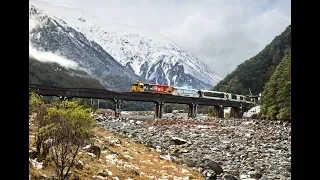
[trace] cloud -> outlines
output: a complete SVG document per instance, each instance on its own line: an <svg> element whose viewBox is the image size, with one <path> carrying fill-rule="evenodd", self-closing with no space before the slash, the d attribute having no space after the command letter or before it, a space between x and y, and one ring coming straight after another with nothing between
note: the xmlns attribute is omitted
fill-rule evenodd
<svg viewBox="0 0 320 180"><path fill-rule="evenodd" d="M50 52L44 52L36 50L31 44L30 42L29 44L29 56L34 58L37 60L42 62L57 63L62 66L66 68L75 69L79 69L79 67L77 63L71 60L69 60L63 57Z"/></svg>
<svg viewBox="0 0 320 180"><path fill-rule="evenodd" d="M79 68L78 64L77 63L62 56L57 55L56 53L40 51L33 47L29 39L29 56L32 57L37 60L43 62L53 63L57 63L63 67L72 69L79 70L79 69L84 70L83 68ZM30 32L35 28L38 26L41 26L41 21L37 19L29 18L29 32Z"/></svg>
<svg viewBox="0 0 320 180"><path fill-rule="evenodd" d="M113 23L126 24L157 33L167 37L184 49L190 52L208 64L219 75L223 77L235 69L241 63L258 53L288 26L291 22L291 0L265 0L261 1L253 0L165 0L158 1L142 0L46 0L42 0L53 5L85 9L99 17L106 23Z"/></svg>

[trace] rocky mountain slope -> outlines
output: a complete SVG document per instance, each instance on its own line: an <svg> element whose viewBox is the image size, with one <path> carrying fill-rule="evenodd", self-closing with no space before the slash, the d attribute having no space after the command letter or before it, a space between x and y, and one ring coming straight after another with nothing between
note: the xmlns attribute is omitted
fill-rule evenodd
<svg viewBox="0 0 320 180"><path fill-rule="evenodd" d="M77 31L69 26L64 21L53 16L31 5L29 8L29 36L30 46L38 51L49 52L61 56L78 64L78 66L87 72L91 76L99 80L104 87L110 90L121 91L129 91L133 81L138 80L144 80L130 71L119 63L111 56L106 52L105 52L101 46L93 41L88 40L82 33Z"/></svg>
<svg viewBox="0 0 320 180"><path fill-rule="evenodd" d="M88 41L96 46L100 46L104 50L125 67L129 71L149 81L154 83L205 89L211 88L221 79L206 64L191 54L185 51L174 43L162 36L152 33L139 30L138 29L122 25L107 25L101 20L90 13L82 9L74 9L62 7L56 7L46 3L35 0L31 0L29 4L49 12L67 23L70 29L74 29L82 33L84 38L88 38ZM65 28L66 23L63 23Z"/></svg>

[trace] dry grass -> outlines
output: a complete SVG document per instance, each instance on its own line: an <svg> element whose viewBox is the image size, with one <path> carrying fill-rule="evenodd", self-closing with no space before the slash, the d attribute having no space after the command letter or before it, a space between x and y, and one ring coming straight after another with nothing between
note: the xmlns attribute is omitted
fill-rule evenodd
<svg viewBox="0 0 320 180"><path fill-rule="evenodd" d="M122 138L104 130L105 129L95 128L94 131L97 138L95 144L101 148L101 153L100 158L90 156L87 152L82 152L78 155L79 159L86 165L81 169L74 168L71 175L80 179L99 179L94 176L104 176L105 179L112 179L117 176L120 180L127 179L147 180L152 179L183 179L183 177L191 179L203 179L200 173L195 169L190 168L186 166L180 165L170 161L160 159L160 153L152 151L148 148L141 144L133 143L126 138ZM54 166L45 167L37 171L31 164L30 170L30 174L36 177L31 179L39 179L40 174L52 175L54 172ZM32 137L35 129L30 126L29 134L30 144L30 148L34 148L34 137ZM113 140L117 140L121 140L121 144L113 143Z"/></svg>

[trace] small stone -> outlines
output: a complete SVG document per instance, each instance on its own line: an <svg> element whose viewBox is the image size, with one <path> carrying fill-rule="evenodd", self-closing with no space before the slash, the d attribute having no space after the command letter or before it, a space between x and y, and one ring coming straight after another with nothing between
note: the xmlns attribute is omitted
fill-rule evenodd
<svg viewBox="0 0 320 180"><path fill-rule="evenodd" d="M216 180L217 178L217 177L216 173L212 170L205 170L205 172L204 170L202 174L205 178L206 176L206 180Z"/></svg>
<svg viewBox="0 0 320 180"><path fill-rule="evenodd" d="M84 163L83 162L79 160L75 165L76 168L79 169L83 169L84 165Z"/></svg>
<svg viewBox="0 0 320 180"><path fill-rule="evenodd" d="M287 178L282 175L276 175L275 179L285 180Z"/></svg>

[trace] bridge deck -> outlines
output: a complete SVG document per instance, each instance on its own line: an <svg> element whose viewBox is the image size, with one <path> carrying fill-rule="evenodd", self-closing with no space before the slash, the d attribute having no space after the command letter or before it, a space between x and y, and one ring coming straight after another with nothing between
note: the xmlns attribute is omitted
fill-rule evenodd
<svg viewBox="0 0 320 180"><path fill-rule="evenodd" d="M130 101L158 102L168 103L187 104L194 104L212 106L235 107L246 107L249 103L236 102L230 101L209 99L199 98L185 97L169 95L159 94L140 93L124 92L117 92L99 89L77 88L63 88L53 87L41 85L31 84L29 87L31 92L34 92L44 96L57 96L74 97L83 98L106 99L111 99Z"/></svg>

